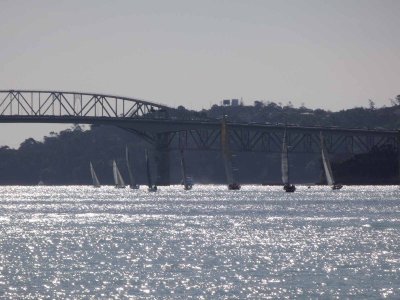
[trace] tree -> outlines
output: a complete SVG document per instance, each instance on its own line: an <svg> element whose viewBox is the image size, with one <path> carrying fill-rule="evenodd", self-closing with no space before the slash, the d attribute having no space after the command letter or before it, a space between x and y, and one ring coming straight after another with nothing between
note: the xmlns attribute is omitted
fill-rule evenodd
<svg viewBox="0 0 400 300"><path fill-rule="evenodd" d="M398 95L396 96L396 100L397 102L399 106L400 104L400 95Z"/></svg>
<svg viewBox="0 0 400 300"><path fill-rule="evenodd" d="M264 107L264 105L263 101L256 100L255 102L254 100L254 106L258 109L260 109Z"/></svg>
<svg viewBox="0 0 400 300"><path fill-rule="evenodd" d="M369 100L369 108L370 110L374 110L375 108L375 104L373 100L369 99L368 102Z"/></svg>

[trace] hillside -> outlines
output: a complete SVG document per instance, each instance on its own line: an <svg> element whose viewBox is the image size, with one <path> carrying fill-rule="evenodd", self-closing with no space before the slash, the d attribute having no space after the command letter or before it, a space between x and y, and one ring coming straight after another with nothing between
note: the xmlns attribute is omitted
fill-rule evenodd
<svg viewBox="0 0 400 300"><path fill-rule="evenodd" d="M293 107L290 103L287 105L282 105L272 102L255 101L254 106L219 106L215 105L209 110L204 111L209 117L214 118L219 117L224 114L229 116L230 121L281 124L294 124L304 126L334 126L348 128L360 128L393 129L400 128L400 95L396 97L399 102L393 102L391 107L375 108L373 104L368 107L360 107L334 112L321 109L310 109L303 106L298 108Z"/></svg>

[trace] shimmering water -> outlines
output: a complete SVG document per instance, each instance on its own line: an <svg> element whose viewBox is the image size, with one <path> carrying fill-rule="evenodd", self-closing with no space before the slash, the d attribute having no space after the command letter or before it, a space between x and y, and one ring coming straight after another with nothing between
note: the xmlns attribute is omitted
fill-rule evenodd
<svg viewBox="0 0 400 300"><path fill-rule="evenodd" d="M109 187L96 188L84 187L0 187L0 297L7 298L146 298L205 298L209 299L262 298L400 298L400 191L398 187L345 187L340 191L332 191L326 187L300 188L293 194L284 193L281 187L244 186L241 191L227 191L225 186L197 186L191 191L185 191L180 187L163 187L159 193L147 193L145 189L137 191L119 190Z"/></svg>

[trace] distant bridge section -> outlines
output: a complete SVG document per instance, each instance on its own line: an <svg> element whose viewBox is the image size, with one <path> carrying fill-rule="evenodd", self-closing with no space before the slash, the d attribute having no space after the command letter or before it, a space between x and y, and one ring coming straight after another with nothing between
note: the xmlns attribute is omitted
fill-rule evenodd
<svg viewBox="0 0 400 300"><path fill-rule="evenodd" d="M397 151L400 141L399 131L393 130L348 129L333 127L311 127L257 124L226 123L227 124L230 145L232 150L239 152L251 152L280 153L282 149L282 142L284 131L287 130L287 140L289 147L289 152L300 153L320 153L321 149L320 133L324 137L326 149L331 153L346 153L355 154L368 152L383 146L388 146ZM207 123L201 128L194 128L190 129L191 125L187 125L188 129L177 132L171 132L168 136L168 144L170 148L184 148L196 150L220 150L220 124L217 122L212 123Z"/></svg>

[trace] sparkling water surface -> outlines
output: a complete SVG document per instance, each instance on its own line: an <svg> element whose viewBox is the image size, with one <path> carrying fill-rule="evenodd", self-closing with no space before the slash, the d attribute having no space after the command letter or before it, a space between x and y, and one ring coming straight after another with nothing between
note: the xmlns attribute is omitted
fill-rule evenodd
<svg viewBox="0 0 400 300"><path fill-rule="evenodd" d="M63 187L0 187L0 298L50 298L54 299L71 298L145 298L182 299L339 298L375 299L380 298L400 299L400 189L396 186L379 187L375 186L351 187L346 185L341 191L333 191L326 187L299 187L295 193L285 193L281 187L245 186L239 191L228 191L225 186L197 185L190 191L184 191L181 186L162 187L158 193L148 193L144 187L140 190L73 186Z"/></svg>

